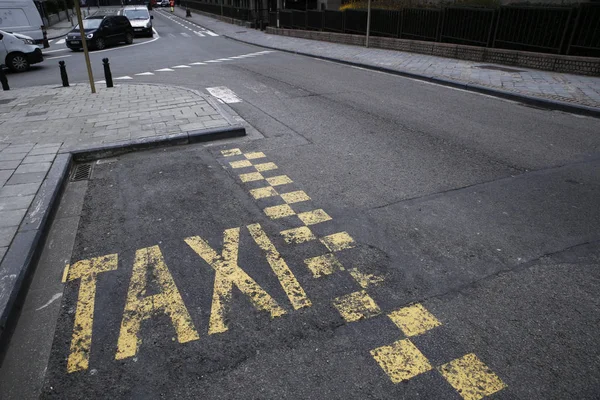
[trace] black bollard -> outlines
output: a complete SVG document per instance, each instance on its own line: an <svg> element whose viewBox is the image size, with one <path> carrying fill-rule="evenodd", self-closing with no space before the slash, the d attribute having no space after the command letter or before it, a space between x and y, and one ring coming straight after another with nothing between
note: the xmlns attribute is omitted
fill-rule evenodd
<svg viewBox="0 0 600 400"><path fill-rule="evenodd" d="M5 75L3 70L4 66L3 64L0 64L0 81L2 85L3 90L6 91L10 90L8 83L8 81L6 75Z"/></svg>
<svg viewBox="0 0 600 400"><path fill-rule="evenodd" d="M107 88L109 88L113 87L113 83L112 76L110 69L109 59L107 58L103 58L103 62L105 78Z"/></svg>
<svg viewBox="0 0 600 400"><path fill-rule="evenodd" d="M191 10L188 8L186 8L186 17L190 17L192 16L191 14Z"/></svg>
<svg viewBox="0 0 600 400"><path fill-rule="evenodd" d="M63 87L69 87L68 74L67 76L66 66L64 61L59 61L61 80L62 78L62 83Z"/></svg>

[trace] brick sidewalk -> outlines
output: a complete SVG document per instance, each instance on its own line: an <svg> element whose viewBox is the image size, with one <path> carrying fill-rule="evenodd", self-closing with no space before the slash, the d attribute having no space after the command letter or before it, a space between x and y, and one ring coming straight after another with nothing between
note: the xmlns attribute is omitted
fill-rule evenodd
<svg viewBox="0 0 600 400"><path fill-rule="evenodd" d="M59 152L119 143L135 140L229 126L233 125L215 103L207 97L183 88L149 84L119 85L111 89L99 88L96 95L90 94L88 85L80 84L65 88L53 86L34 87L0 92L0 264L27 211Z"/></svg>
<svg viewBox="0 0 600 400"><path fill-rule="evenodd" d="M428 77L434 77L469 83L529 96L600 108L600 78L567 74L469 61L445 58L414 53L377 49L267 34L260 31L226 23L198 14L192 10L192 21L220 34L235 39L262 46L341 60L401 72L413 73ZM175 14L184 18L186 10L177 8Z"/></svg>

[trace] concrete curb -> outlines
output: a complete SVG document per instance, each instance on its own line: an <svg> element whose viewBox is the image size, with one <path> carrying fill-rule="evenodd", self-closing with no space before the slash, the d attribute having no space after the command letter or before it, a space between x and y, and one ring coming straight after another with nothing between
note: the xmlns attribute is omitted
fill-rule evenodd
<svg viewBox="0 0 600 400"><path fill-rule="evenodd" d="M0 266L0 342L3 348L8 341L9 334L5 334L10 324L18 315L19 309L18 305L28 287L33 270L41 253L43 244L50 226L50 222L55 211L67 178L72 158L70 154L62 154L57 156L26 214Z"/></svg>
<svg viewBox="0 0 600 400"><path fill-rule="evenodd" d="M453 87L465 90L489 95L500 98L516 101L525 104L545 109L561 111L576 114L600 118L600 109L582 105L578 105L556 100L551 100L542 98L484 86L473 83L467 83L439 77L435 76L425 75L404 71L399 71L387 68L343 60L330 57L316 55L305 52L285 49L263 45L247 41L224 34L226 38L247 44L269 49L306 56L338 63L391 74L395 75L439 84L444 86Z"/></svg>
<svg viewBox="0 0 600 400"><path fill-rule="evenodd" d="M67 182L71 167L78 162L84 162L138 151L170 146L198 143L221 139L246 136L245 128L239 125L154 137L97 147L60 151L57 155L47 175L38 191L0 265L0 349L4 347L10 339L11 330L20 312L19 304L25 295L37 261L41 253L63 190Z"/></svg>

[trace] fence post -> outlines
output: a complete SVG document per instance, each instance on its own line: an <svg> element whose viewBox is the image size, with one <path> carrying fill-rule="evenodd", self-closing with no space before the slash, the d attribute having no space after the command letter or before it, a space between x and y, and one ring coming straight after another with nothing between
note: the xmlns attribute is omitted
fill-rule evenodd
<svg viewBox="0 0 600 400"><path fill-rule="evenodd" d="M497 33L499 28L499 24L501 17L502 10L501 6L498 10L496 22L496 26L495 26L493 38L492 43L492 48L495 48L496 38L497 40Z"/></svg>
<svg viewBox="0 0 600 400"><path fill-rule="evenodd" d="M570 55L571 51L571 47L573 43L578 26L580 22L582 11L583 6L580 3L578 6L578 10L577 15L569 41L567 48L566 55Z"/></svg>
<svg viewBox="0 0 600 400"><path fill-rule="evenodd" d="M441 9L439 13L437 27L436 37L436 41L440 43L442 42L441 37L442 39L442 32L444 25L445 16L445 12L446 8L441 8Z"/></svg>
<svg viewBox="0 0 600 400"><path fill-rule="evenodd" d="M371 0L368 0L367 17L366 37L365 42L365 47L369 47L370 26L371 14Z"/></svg>
<svg viewBox="0 0 600 400"><path fill-rule="evenodd" d="M498 12L497 10L493 10L489 28L488 31L488 35L486 43L486 48L489 48L491 44L492 32L494 31L495 27L496 13Z"/></svg>

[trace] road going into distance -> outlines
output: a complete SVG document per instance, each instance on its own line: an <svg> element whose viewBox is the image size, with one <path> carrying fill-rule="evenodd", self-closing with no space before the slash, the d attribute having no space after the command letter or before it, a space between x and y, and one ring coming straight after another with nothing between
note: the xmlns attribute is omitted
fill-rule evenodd
<svg viewBox="0 0 600 400"><path fill-rule="evenodd" d="M109 57L115 84L155 83L183 86L218 98L223 108L247 127L248 138L133 153L94 162L90 179L68 183L26 301L36 313L23 312L5 356L0 381L0 398L87 399L482 399L599 399L600 393L600 123L598 119L524 106L518 103L415 80L240 43L163 10L154 10L155 38L91 54L95 81L103 81L102 58ZM87 81L83 55L55 46L45 61L28 74L10 74L14 88L60 83L57 61L65 60L71 83Z"/></svg>

